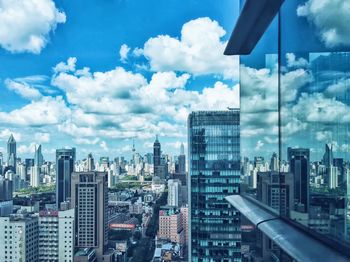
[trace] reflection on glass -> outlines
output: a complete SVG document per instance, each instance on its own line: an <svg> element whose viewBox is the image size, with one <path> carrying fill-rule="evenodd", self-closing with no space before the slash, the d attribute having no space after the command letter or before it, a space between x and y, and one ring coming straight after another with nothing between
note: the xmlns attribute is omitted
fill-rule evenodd
<svg viewBox="0 0 350 262"><path fill-rule="evenodd" d="M349 1L344 1L286 0L280 12L251 55L241 57L241 88L242 172L243 183L249 192L265 204L275 209L281 216L285 216L330 238L350 242L350 205L349 201L350 187L350 52Z"/></svg>

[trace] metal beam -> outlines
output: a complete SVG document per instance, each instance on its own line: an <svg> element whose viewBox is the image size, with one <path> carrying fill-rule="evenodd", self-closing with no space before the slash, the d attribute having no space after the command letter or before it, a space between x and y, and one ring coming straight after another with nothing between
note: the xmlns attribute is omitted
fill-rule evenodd
<svg viewBox="0 0 350 262"><path fill-rule="evenodd" d="M242 10L232 34L224 52L225 55L241 55L250 54L276 15L284 1L285 0L246 0L245 4Z"/></svg>

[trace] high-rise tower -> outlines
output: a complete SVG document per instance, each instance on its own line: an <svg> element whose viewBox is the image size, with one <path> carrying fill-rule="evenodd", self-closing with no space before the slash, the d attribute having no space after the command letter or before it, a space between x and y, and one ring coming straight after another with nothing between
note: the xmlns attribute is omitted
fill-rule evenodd
<svg viewBox="0 0 350 262"><path fill-rule="evenodd" d="M70 149L57 149L56 152L56 205L59 210L60 204L65 201L69 200L71 193L71 174L74 170L74 166L76 154L75 148Z"/></svg>
<svg viewBox="0 0 350 262"><path fill-rule="evenodd" d="M71 197L71 207L75 209L75 225L76 231L75 248L92 248L96 249L97 261L102 261L108 244L108 189L107 172L98 172L72 172Z"/></svg>
<svg viewBox="0 0 350 262"><path fill-rule="evenodd" d="M189 198L190 215L189 242L189 261L238 261L241 256L239 247L241 242L240 223L240 216L237 210L230 205L224 198L228 195L239 194L240 168L240 130L239 109L227 111L204 111L191 113L188 118L189 174L190 197Z"/></svg>
<svg viewBox="0 0 350 262"><path fill-rule="evenodd" d="M12 167L13 172L16 172L16 157L17 159L16 151L16 141L12 133L7 143L7 153L8 157L7 161L7 165Z"/></svg>

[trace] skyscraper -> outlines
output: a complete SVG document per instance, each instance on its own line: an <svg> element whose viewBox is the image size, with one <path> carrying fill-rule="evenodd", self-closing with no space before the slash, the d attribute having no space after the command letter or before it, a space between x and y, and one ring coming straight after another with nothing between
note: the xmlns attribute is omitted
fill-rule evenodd
<svg viewBox="0 0 350 262"><path fill-rule="evenodd" d="M187 173L186 172L186 157L184 151L184 146L182 142L180 149L180 154L178 158L178 173L183 174Z"/></svg>
<svg viewBox="0 0 350 262"><path fill-rule="evenodd" d="M303 212L308 212L309 198L309 188L310 156L310 150L302 148L290 148L290 146L287 150L288 161L290 165L290 171L294 176L294 197L297 210Z"/></svg>
<svg viewBox="0 0 350 262"><path fill-rule="evenodd" d="M7 154L8 156L7 165L12 167L13 172L16 172L16 157L17 159L16 150L16 141L12 133L8 141L7 146Z"/></svg>
<svg viewBox="0 0 350 262"><path fill-rule="evenodd" d="M71 174L74 170L74 166L76 154L75 148L70 149L57 149L56 152L56 205L59 210L60 206L60 202L61 203L70 199L71 193Z"/></svg>
<svg viewBox="0 0 350 262"><path fill-rule="evenodd" d="M239 194L240 168L240 148L239 109L225 111L206 111L194 112L190 114L188 119L189 155L189 178L190 194L189 205L190 209L189 250L189 261L236 261L240 259L240 243L241 239L240 228L240 216L237 210L230 205L225 201L225 197L233 194Z"/></svg>
<svg viewBox="0 0 350 262"><path fill-rule="evenodd" d="M94 171L95 169L94 159L91 152L90 154L89 152L87 160L87 171Z"/></svg>
<svg viewBox="0 0 350 262"><path fill-rule="evenodd" d="M325 152L323 156L323 163L328 169L332 164L333 166L333 151L332 144L326 144L325 147Z"/></svg>
<svg viewBox="0 0 350 262"><path fill-rule="evenodd" d="M161 145L158 139L158 136L156 136L156 139L154 143L153 150L153 156L154 172L154 176L159 178L161 179L165 179L167 172L167 166L164 162L164 160L162 164L161 149Z"/></svg>
<svg viewBox="0 0 350 262"><path fill-rule="evenodd" d="M40 144L37 149L36 147L34 158L34 165L41 167L42 164L43 166L44 160L42 153L42 148Z"/></svg>
<svg viewBox="0 0 350 262"><path fill-rule="evenodd" d="M157 134L156 139L153 146L153 162L154 166L159 166L161 163L161 145L158 139L158 135Z"/></svg>
<svg viewBox="0 0 350 262"><path fill-rule="evenodd" d="M98 262L103 260L108 242L108 191L107 172L73 172L72 175L71 200L71 207L75 209L75 225L76 231L75 248L95 248Z"/></svg>
<svg viewBox="0 0 350 262"><path fill-rule="evenodd" d="M270 165L270 170L273 171L278 171L278 161L277 154L275 153L273 153L271 158Z"/></svg>

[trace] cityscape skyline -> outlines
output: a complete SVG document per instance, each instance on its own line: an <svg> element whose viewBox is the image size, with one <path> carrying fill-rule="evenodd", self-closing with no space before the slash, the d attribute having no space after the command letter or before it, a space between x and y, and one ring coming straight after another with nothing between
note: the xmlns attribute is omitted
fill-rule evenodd
<svg viewBox="0 0 350 262"><path fill-rule="evenodd" d="M188 262L315 261L350 261L350 33L349 26L350 0L273 0L269 1L223 0L219 4L211 0L88 1L82 5L76 1L52 0L0 1L0 156L0 236L0 262L153 262L176 261Z"/></svg>
<svg viewBox="0 0 350 262"><path fill-rule="evenodd" d="M132 139L138 140L138 152L146 152L151 149L154 137L157 133L164 146L171 154L177 152L181 142L186 143L186 117L192 110L213 110L239 106L238 71L238 57L221 57L238 11L238 4L225 0L231 11L215 7L214 3L206 0L207 6L194 0L186 1L186 6L172 10L164 8L164 4L147 5L139 3L146 11L158 13L150 22L147 13L136 8L134 3L121 1L99 4L100 12L96 13L94 5L86 5L85 13L76 12L76 4L62 1L41 0L42 4L53 4L47 7L55 15L50 21L39 12L33 14L38 17L38 21L26 20L31 25L40 27L36 32L33 28L25 28L20 32L14 31L18 36L5 45L0 38L0 57L4 62L0 67L0 89L3 97L0 107L0 144L4 143L12 132L18 143L18 153L28 158L34 151L35 145L42 144L43 152L48 159L54 159L55 150L59 148L72 147L81 148L77 152L79 159L91 152L95 155L112 157L117 154L132 152ZM42 39L42 44L36 47L25 41L30 34ZM80 30L82 26L90 28L92 34L98 34L103 42ZM212 41L203 41L203 36L209 32L212 36ZM24 7L19 11L24 16L32 13ZM167 50L175 44L174 55L167 55ZM73 33L79 34L79 41L68 36ZM41 28L40 22L47 22L50 28ZM167 4L179 5L177 1L170 0ZM145 28L134 27L135 23L141 23ZM17 6L8 5L4 12ZM137 13L134 18L129 17L130 12ZM12 70L10 65L16 63L16 70ZM210 50L212 56L204 55ZM33 1L28 1L28 6L33 5ZM164 50L163 55L155 50ZM187 62L190 55L193 62ZM5 151L1 144L0 152ZM113 9L118 15L112 15ZM85 45L80 41L85 41L89 43ZM89 18L94 16L94 22ZM223 61L217 64L218 59ZM20 64L15 62L21 60Z"/></svg>

